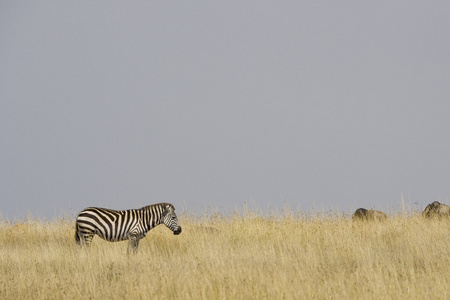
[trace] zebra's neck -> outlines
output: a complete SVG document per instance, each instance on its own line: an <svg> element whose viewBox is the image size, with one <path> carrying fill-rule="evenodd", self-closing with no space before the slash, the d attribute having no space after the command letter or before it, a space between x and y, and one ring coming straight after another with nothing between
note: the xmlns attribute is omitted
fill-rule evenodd
<svg viewBox="0 0 450 300"><path fill-rule="evenodd" d="M144 228L148 231L158 225L161 224L162 219L161 216L162 212L162 208L158 207L159 208L152 206L147 206L142 208L142 217Z"/></svg>

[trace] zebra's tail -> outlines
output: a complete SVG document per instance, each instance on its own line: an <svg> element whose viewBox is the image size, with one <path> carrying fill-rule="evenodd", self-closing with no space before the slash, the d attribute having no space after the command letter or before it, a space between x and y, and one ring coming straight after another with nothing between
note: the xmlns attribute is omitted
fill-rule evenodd
<svg viewBox="0 0 450 300"><path fill-rule="evenodd" d="M81 246L82 244L82 243L79 231L79 226L77 222L76 221L75 228L75 240L76 244Z"/></svg>

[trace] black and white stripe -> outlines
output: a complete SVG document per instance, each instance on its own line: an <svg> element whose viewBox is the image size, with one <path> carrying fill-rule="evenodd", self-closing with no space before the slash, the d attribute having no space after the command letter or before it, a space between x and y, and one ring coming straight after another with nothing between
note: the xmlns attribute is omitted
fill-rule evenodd
<svg viewBox="0 0 450 300"><path fill-rule="evenodd" d="M160 224L166 225L176 235L181 234L181 227L179 226L174 206L168 203L161 203L142 207L144 208L118 211L104 208L91 207L87 208L80 212L76 219L75 228L75 239L77 244L81 245L85 244L90 245L95 234L106 240L111 242L129 240L128 252L132 251L137 252L140 239L146 236L147 232L151 229Z"/></svg>

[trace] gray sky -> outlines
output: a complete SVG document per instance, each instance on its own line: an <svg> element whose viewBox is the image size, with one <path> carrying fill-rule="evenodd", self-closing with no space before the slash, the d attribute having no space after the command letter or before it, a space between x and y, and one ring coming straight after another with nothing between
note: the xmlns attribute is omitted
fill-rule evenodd
<svg viewBox="0 0 450 300"><path fill-rule="evenodd" d="M400 211L402 192L408 206L418 209L435 200L448 203L450 188L450 1L249 1L14 1L0 2L0 213L10 219L31 213L37 217L71 216L87 206L99 206L117 209L135 208L159 202L171 202L180 210L198 213L212 208L225 212L255 204L262 210L282 209L285 204L295 210L330 209L348 211L361 207Z"/></svg>

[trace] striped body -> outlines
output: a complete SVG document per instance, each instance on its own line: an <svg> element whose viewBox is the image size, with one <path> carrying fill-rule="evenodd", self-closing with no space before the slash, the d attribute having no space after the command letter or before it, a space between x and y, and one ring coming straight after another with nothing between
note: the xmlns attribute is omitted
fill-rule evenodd
<svg viewBox="0 0 450 300"><path fill-rule="evenodd" d="M110 209L93 207L87 208L80 212L76 219L75 229L76 227L75 238L76 242L80 245L86 244L90 245L95 234L99 236L103 239L111 242L129 240L129 246L128 251L132 250L137 253L139 240L146 236L147 232L151 229L160 224L164 224L173 231L175 235L181 233L181 228L178 224L177 216L174 211L175 209L173 205L168 203L162 203L151 205L138 209L134 209L118 211Z"/></svg>

